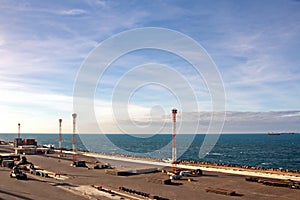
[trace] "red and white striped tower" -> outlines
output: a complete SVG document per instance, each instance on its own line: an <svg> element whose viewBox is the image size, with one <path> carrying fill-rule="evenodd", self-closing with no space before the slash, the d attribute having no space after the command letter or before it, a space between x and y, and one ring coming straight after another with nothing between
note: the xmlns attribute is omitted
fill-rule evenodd
<svg viewBox="0 0 300 200"><path fill-rule="evenodd" d="M73 162L77 161L76 160L76 156L75 154L76 148L76 120L77 114L75 113L72 114L73 120L73 133L72 142L73 158Z"/></svg>
<svg viewBox="0 0 300 200"><path fill-rule="evenodd" d="M62 119L59 119L59 148L60 152L59 150L59 156L62 157Z"/></svg>
<svg viewBox="0 0 300 200"><path fill-rule="evenodd" d="M176 119L177 109L172 109L172 168L173 172L176 172L177 170L177 163L176 146Z"/></svg>
<svg viewBox="0 0 300 200"><path fill-rule="evenodd" d="M18 138L20 138L20 125L22 124L18 123Z"/></svg>

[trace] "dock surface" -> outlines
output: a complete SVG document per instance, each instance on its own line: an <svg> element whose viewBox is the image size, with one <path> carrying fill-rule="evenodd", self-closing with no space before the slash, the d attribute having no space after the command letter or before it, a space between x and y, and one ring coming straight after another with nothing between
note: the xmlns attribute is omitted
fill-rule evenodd
<svg viewBox="0 0 300 200"><path fill-rule="evenodd" d="M177 184L168 185L162 184L161 180L165 180L170 177L160 172L142 174L127 176L116 176L106 173L104 169L94 169L70 167L72 155L66 155L60 159L57 154L49 154L47 155L26 155L27 159L35 165L48 172L57 174L57 179L29 175L29 180L19 180L8 177L11 169L0 167L0 199L70 199L74 200L89 199L121 199L120 197L113 195L96 192L92 186L98 186L117 191L120 186L144 193L151 194L151 196L159 196L168 199L187 199L191 200L206 199L261 199L265 200L269 199L273 199L300 200L300 190L291 189L282 187L276 187L259 184L258 183L245 181L245 176L223 173L205 171L203 176L187 178L180 180L173 180ZM121 167L122 169L131 168L138 168L145 167L145 164L130 162L119 160L111 161L108 159L99 161L104 162L109 162L113 165ZM219 194L207 192L205 189L210 187L219 188L235 191L240 196L227 196ZM91 168L97 159L95 158L78 155L77 159L86 161L87 165ZM0 153L8 153L4 146L0 146ZM157 167L152 165L146 167Z"/></svg>

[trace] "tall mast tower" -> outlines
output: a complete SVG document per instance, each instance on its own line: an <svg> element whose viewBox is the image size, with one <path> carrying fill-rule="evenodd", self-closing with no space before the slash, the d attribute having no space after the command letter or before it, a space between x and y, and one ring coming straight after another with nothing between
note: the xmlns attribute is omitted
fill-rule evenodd
<svg viewBox="0 0 300 200"><path fill-rule="evenodd" d="M20 138L20 125L22 124L18 123L18 138Z"/></svg>
<svg viewBox="0 0 300 200"><path fill-rule="evenodd" d="M172 109L172 168L173 172L176 172L177 170L177 163L176 146L176 119L177 109Z"/></svg>
<svg viewBox="0 0 300 200"><path fill-rule="evenodd" d="M76 120L77 114L75 113L72 114L73 120L73 130L72 145L73 155L73 159L72 159L74 163L76 161L76 157L75 153L76 149Z"/></svg>
<svg viewBox="0 0 300 200"><path fill-rule="evenodd" d="M59 156L62 157L62 119L59 119Z"/></svg>

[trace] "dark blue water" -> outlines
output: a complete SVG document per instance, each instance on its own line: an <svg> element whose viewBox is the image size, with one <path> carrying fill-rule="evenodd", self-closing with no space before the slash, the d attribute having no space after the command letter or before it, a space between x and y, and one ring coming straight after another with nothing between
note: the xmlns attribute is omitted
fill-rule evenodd
<svg viewBox="0 0 300 200"><path fill-rule="evenodd" d="M204 139L205 135L177 135L177 154L180 160L185 160L206 161L211 162L242 165L281 168L300 170L300 134L289 135L269 136L265 134L222 134L219 139L210 152L203 158L199 158L199 151ZM138 135L132 136L116 134L106 135L100 135L82 134L77 136L77 142L76 147L77 149L113 154L122 154L147 157L164 159L168 159L172 157L171 152L171 135L157 135L153 136L147 135ZM39 144L53 144L58 147L58 134L23 134L22 138L35 138ZM72 134L63 134L63 148L72 148ZM12 141L16 134L0 134L0 140L8 141Z"/></svg>

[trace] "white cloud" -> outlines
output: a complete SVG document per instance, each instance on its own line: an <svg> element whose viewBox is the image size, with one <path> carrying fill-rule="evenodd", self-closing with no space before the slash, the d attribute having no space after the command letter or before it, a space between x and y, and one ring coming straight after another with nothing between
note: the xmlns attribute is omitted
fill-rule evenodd
<svg viewBox="0 0 300 200"><path fill-rule="evenodd" d="M61 14L66 15L81 15L87 13L85 10L81 9L71 9L69 10L64 10L60 12Z"/></svg>
<svg viewBox="0 0 300 200"><path fill-rule="evenodd" d="M266 112L247 112L227 111L225 121L224 128L222 133L256 133L279 132L289 131L290 132L300 132L300 127L298 122L300 119L299 111L288 111ZM117 121L106 121L102 122L100 117L98 122L105 133L122 133L135 134L145 133L149 134L166 133L171 133L171 112L160 116L153 116L149 115L149 108L137 108L128 112L134 111L137 115L135 117L128 119L124 118ZM211 112L184 112L178 111L177 124L178 132L189 134L194 133L196 126L199 126L197 133L205 133L208 129L212 114ZM222 120L223 113L217 112L214 120L218 121Z"/></svg>

